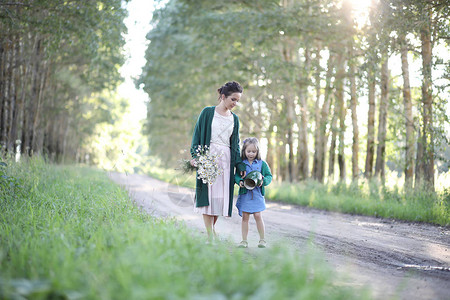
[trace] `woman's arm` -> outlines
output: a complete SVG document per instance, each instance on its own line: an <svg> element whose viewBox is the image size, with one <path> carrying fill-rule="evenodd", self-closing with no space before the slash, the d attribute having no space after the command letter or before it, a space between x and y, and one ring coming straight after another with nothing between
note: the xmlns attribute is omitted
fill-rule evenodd
<svg viewBox="0 0 450 300"><path fill-rule="evenodd" d="M194 158L197 156L196 151L199 145L200 145L200 141L202 130L201 128L202 120L204 117L204 115L205 109L203 109L199 116L195 125L195 126L191 143L190 153L191 153L192 158Z"/></svg>
<svg viewBox="0 0 450 300"><path fill-rule="evenodd" d="M237 174L239 174L241 178L245 177L246 173L246 167L241 158L239 140L240 142L239 135L239 125L240 127L239 119L236 115L236 120L235 124L236 124L235 138L234 149L230 149L235 152L235 166L237 170Z"/></svg>
<svg viewBox="0 0 450 300"><path fill-rule="evenodd" d="M244 180L243 179L239 173L240 172L236 171L234 176L235 182L237 185L240 185L240 182Z"/></svg>

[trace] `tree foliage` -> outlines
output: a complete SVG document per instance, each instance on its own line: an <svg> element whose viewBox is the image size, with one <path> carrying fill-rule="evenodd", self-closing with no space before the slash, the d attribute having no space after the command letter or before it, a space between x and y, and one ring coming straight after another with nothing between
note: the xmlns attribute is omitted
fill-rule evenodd
<svg viewBox="0 0 450 300"><path fill-rule="evenodd" d="M352 163L352 177L357 180L360 175L362 156L366 161L365 175L370 178L374 172L375 146L381 143L398 143L390 139L393 121L405 116L403 107L394 112L390 103L397 96L388 65L381 67L389 58L400 54L401 49L397 36L406 37L409 47L405 50L422 60L420 46L412 46L413 42L420 42L424 24L429 24L432 46L448 42L448 7L440 1L410 1L384 0L372 2L368 22L364 25L358 24L352 16L352 7L349 1L316 0L248 1L194 1L172 0L155 11L152 22L154 26L147 36L150 42L146 54L147 62L136 84L143 85L150 98L146 128L151 151L169 164L178 158L181 150L189 145L192 128L198 114L204 106L216 104L216 89L228 80L239 80L244 86L244 97L237 112L241 120L241 136L254 135L263 140L267 146L267 158L277 179L295 181L311 177L324 182L327 173L334 178L334 166L338 161L340 180L346 179L345 166ZM366 94L370 97L368 155L352 155L350 151L361 151L365 130L359 134L360 102L366 102ZM414 133L409 132L417 142L418 131L425 126L421 119L431 120L427 128L434 128L437 121L435 115L425 116L421 113L420 100L416 98L411 100L414 105ZM374 111L379 102L380 79L385 87L384 106L376 109L387 110L386 125L378 126ZM384 157L386 149L391 149L390 144L378 150L378 156ZM353 142L344 137L351 127L353 132ZM434 63L447 59L433 54ZM378 166L382 171L386 162L383 157ZM406 145L406 137L400 136L399 144ZM422 172L419 177L426 180L430 175ZM353 118L352 126L348 126L350 117ZM380 129L389 131L380 135ZM435 110L435 101L430 107ZM426 155L435 155L433 151Z"/></svg>
<svg viewBox="0 0 450 300"><path fill-rule="evenodd" d="M79 155L83 141L91 134L94 124L111 121L110 107L117 105L112 100L101 96L102 91L106 89L114 89L121 80L118 69L125 61L121 50L124 44L122 33L127 32L123 21L127 13L120 0L82 1L24 0L19 2L13 1L0 3L0 78L1 128L0 143L6 151L13 153L16 146L20 146L22 153L32 154L41 153L60 159L64 157L74 159Z"/></svg>

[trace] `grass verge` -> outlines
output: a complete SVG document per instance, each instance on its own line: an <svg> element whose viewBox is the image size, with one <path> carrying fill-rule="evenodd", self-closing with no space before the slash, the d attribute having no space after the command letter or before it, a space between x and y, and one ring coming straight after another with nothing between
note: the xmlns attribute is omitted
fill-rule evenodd
<svg viewBox="0 0 450 300"><path fill-rule="evenodd" d="M301 256L297 253L286 248L265 249L259 254L251 255L226 243L215 246L206 246L201 238L181 224L171 220L156 219L143 213L131 202L126 192L111 182L104 172L88 168L46 165L42 160L36 159L26 163L10 164L5 168L5 173L15 183L0 191L0 299L251 299L356 299L367 298L367 294L334 284L335 277L319 257L311 251Z"/></svg>
<svg viewBox="0 0 450 300"><path fill-rule="evenodd" d="M324 210L394 219L415 222L424 222L446 226L450 226L450 188L444 188L440 193L431 193L424 190L414 191L407 193L396 187L385 187L374 181L361 180L358 184L321 184L315 181L307 181L299 183L272 183L267 189L266 199ZM182 174L174 170L169 170L153 166L149 171L149 175L160 180L190 188L195 188L195 174Z"/></svg>
<svg viewBox="0 0 450 300"><path fill-rule="evenodd" d="M312 181L293 184L276 184L269 189L267 195L266 199L301 205L324 210L394 219L416 222L426 222L446 226L450 226L450 188L439 194L427 192L423 190L406 193L394 188L389 189L374 182L362 182L358 185L347 185L343 184L329 185L325 185Z"/></svg>

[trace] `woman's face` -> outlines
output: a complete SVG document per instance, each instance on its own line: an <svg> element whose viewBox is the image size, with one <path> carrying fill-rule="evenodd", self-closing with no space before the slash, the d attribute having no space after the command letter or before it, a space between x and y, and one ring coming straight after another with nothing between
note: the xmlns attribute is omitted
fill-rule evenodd
<svg viewBox="0 0 450 300"><path fill-rule="evenodd" d="M221 97L223 103L228 110L232 110L238 103L242 95L242 93L239 93L237 92L232 94L227 97L224 96L226 95L222 95L222 99Z"/></svg>
<svg viewBox="0 0 450 300"><path fill-rule="evenodd" d="M245 155L247 158L247 159L252 161L253 160L257 157L258 151L258 150L254 144L249 144L245 149Z"/></svg>

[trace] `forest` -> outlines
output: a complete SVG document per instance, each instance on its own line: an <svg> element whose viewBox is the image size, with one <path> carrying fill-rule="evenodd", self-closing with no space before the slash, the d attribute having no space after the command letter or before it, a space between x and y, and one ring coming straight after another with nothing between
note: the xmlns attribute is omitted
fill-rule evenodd
<svg viewBox="0 0 450 300"><path fill-rule="evenodd" d="M387 167L404 175L406 186L425 184L433 188L438 162L447 170L442 159L448 162L448 131L449 57L448 53L449 6L447 1L394 0L368 1L365 19L354 15L352 6L361 1L304 1L285 0L277 1L170 1L153 15L154 28L146 35L150 42L146 54L146 64L138 81L149 95L148 116L145 128L152 151L162 157L168 164L178 157L183 148L189 146L193 125L202 107L216 104L216 89L229 80L238 80L244 87L244 97L236 111L241 121L241 136L257 136L267 145L267 160L279 180L291 182L312 178L322 183L335 176L339 180L377 177L384 182ZM420 86L411 85L411 63L419 65ZM396 56L400 63L390 66L388 62ZM438 53L438 46L445 50Z"/></svg>
<svg viewBox="0 0 450 300"><path fill-rule="evenodd" d="M0 299L390 299L447 299L450 279L450 45L450 0L23 0L0 0ZM265 229L256 224L256 210L247 226L238 212L214 218L211 238L205 216L194 212L196 172L181 174L179 162L188 159L195 124L203 107L219 104L217 89L233 79L245 88L238 106L233 109L240 121L240 141L252 135L260 140L262 158L269 165L274 178L263 196ZM248 226L248 248L237 247L245 240L243 227ZM128 70L136 57L139 62L135 73Z"/></svg>
<svg viewBox="0 0 450 300"><path fill-rule="evenodd" d="M266 159L279 182L294 182L312 179L322 183L375 178L384 183L387 171L404 177L405 187L425 185L433 190L436 176L449 170L449 146L449 8L448 1L408 0L339 1L335 0L189 1L158 1L151 22L153 27L147 35L146 63L135 83L149 95L143 133L149 145L149 156L158 157L165 167L173 167L189 146L195 121L202 107L216 104L216 89L226 81L237 80L244 86L244 97L235 112L241 119L241 137L257 136L264 146ZM98 137L97 124L115 124L127 104L114 91L122 80L119 69L126 59L123 53L126 11L121 0L85 1L46 1L24 0L0 3L0 143L4 152L31 156L43 155L56 162L87 162L98 154L90 144Z"/></svg>
<svg viewBox="0 0 450 300"><path fill-rule="evenodd" d="M122 34L127 31L123 21L127 14L121 0L91 1L38 1L34 0L8 1L1 0L0 5L0 143L4 152L11 153L19 152L27 156L44 155L56 162L72 161L82 161L87 153L87 142L94 133L93 129L97 123L110 123L117 119L122 103L114 97L114 91L122 79L119 73L119 67L126 61L122 51L125 41Z"/></svg>

